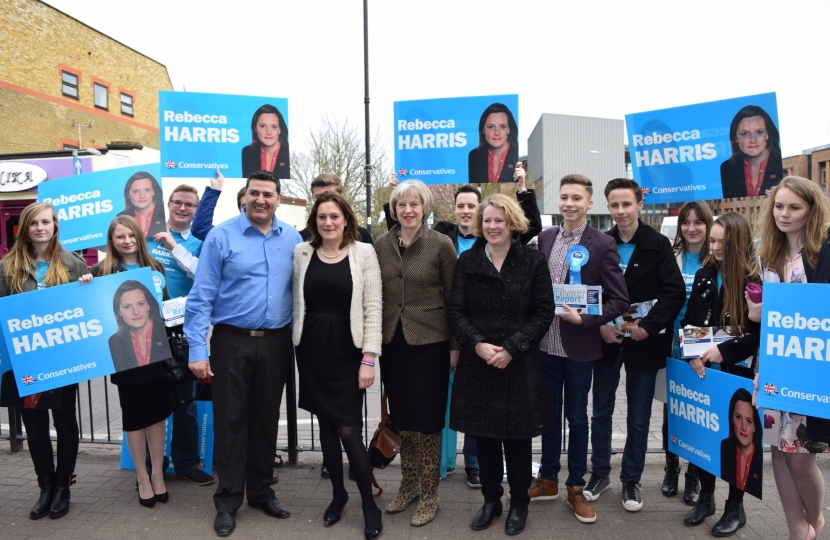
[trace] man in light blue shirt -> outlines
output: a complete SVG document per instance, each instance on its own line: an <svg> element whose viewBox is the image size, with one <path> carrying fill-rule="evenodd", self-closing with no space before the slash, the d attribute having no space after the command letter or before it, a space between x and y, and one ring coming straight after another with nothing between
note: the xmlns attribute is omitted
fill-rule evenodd
<svg viewBox="0 0 830 540"><path fill-rule="evenodd" d="M231 534L235 527L235 515L246 491L249 506L258 508L271 517L287 518L289 510L277 500L270 485L283 387L290 369L293 352L291 339L293 250L302 241L298 231L274 216L280 201L280 182L273 174L258 170L247 180L245 212L215 227L207 236L202 248L198 270L186 304L185 331L190 343L190 368L198 378L211 376L215 423L215 459L220 481L214 496L217 515L214 526L219 537ZM214 327L211 339L211 356L208 360L206 339L211 323Z"/></svg>

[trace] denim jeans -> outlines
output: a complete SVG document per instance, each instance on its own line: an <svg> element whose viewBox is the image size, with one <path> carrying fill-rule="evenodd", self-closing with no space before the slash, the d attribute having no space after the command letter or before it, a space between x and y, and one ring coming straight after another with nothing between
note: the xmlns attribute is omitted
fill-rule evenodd
<svg viewBox="0 0 830 540"><path fill-rule="evenodd" d="M200 464L199 447L199 429L195 401L185 405L174 402L172 439L171 444L171 458L177 475L185 475L193 471ZM194 397L196 390L196 380L170 385L179 398L186 401ZM147 457L147 465L148 471L151 469L149 451ZM164 470L168 469L168 461L165 456L164 465Z"/></svg>
<svg viewBox="0 0 830 540"><path fill-rule="evenodd" d="M627 436L622 461L620 479L623 483L640 481L644 467L655 382L658 369L626 373L627 427ZM591 421L591 434L592 452L591 463L593 472L602 476L610 476L611 469L612 416L615 408L616 392L620 378L620 371L623 366L623 356L621 351L613 368L597 363L594 367L593 406L593 415Z"/></svg>
<svg viewBox="0 0 830 540"><path fill-rule="evenodd" d="M470 435L464 434L463 452L464 460L464 468L479 468L479 464L477 454L477 447L476 438Z"/></svg>
<svg viewBox="0 0 830 540"><path fill-rule="evenodd" d="M584 476L587 472L587 454L589 435L589 425L587 413L588 395L591 385L594 362L578 362L565 357L551 355L541 350L542 363L544 367L549 396L554 417L561 418L564 394L565 416L569 426L568 449L568 466L569 474L565 484L569 486L581 486L585 484ZM560 468L562 430L558 429L542 436L542 461L540 471L540 477L550 480L557 480Z"/></svg>

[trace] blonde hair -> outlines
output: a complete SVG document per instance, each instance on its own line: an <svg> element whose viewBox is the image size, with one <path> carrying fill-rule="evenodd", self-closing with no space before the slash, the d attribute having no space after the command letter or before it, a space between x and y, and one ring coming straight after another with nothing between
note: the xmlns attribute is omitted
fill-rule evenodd
<svg viewBox="0 0 830 540"><path fill-rule="evenodd" d="M63 249L59 241L59 223L53 207L49 203L37 202L29 205L23 210L19 219L19 232L14 245L9 253L1 261L6 267L6 277L12 294L23 292L23 284L34 271L36 267L35 250L29 236L29 230L36 215L45 210L50 210L54 226L54 233L47 246L46 255L48 259L49 266L44 278L44 285L48 287L69 283L69 274L62 261Z"/></svg>
<svg viewBox="0 0 830 540"><path fill-rule="evenodd" d="M412 179L402 182L394 189L390 196L390 210L391 216L395 221L400 221L397 215L396 203L401 197L408 196L415 196L420 199L423 209L422 223L426 222L432 211L432 194L428 187L421 181Z"/></svg>
<svg viewBox="0 0 830 540"><path fill-rule="evenodd" d="M486 207L491 206L504 210L505 220L508 228L515 233L525 234L529 228L529 222L517 202L507 195L498 193L489 196L483 203L478 206L472 220L470 227L473 234L478 237L483 237L483 212Z"/></svg>
<svg viewBox="0 0 830 540"><path fill-rule="evenodd" d="M107 234L106 251L106 258L98 263L96 267L100 275L109 275L117 272L116 268L118 264L123 263L121 256L114 247L113 237L116 226L121 225L129 229L136 236L137 253L137 257L140 267L150 267L154 270L164 273L162 264L154 258L150 257L143 231L136 219L131 216L121 215L114 218L109 226Z"/></svg>
<svg viewBox="0 0 830 540"><path fill-rule="evenodd" d="M783 277L785 272L786 257L788 252L788 240L786 234L780 231L775 222L774 213L775 199L780 190L786 188L805 201L810 207L806 225L801 232L801 239L803 243L802 259L805 264L812 268L816 266L819 252L827 230L830 217L830 203L826 195L817 184L807 179L795 176L787 176L776 186L772 188L762 207L760 223L760 241L758 254L764 265Z"/></svg>
<svg viewBox="0 0 830 540"><path fill-rule="evenodd" d="M743 327L747 321L746 304L744 293L747 284L751 282L759 283L759 268L754 248L751 228L746 218L742 215L735 212L728 212L718 217L711 227L719 226L724 228L722 261L717 261L710 249L702 263L702 267L709 267L722 270L723 288L724 292L723 309L718 322L719 325L728 313L730 317L730 328L733 336L740 336L744 334Z"/></svg>

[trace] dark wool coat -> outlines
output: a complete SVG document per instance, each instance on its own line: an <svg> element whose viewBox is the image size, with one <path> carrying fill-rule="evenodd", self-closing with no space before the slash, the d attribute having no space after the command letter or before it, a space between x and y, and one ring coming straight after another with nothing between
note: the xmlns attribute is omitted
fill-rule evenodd
<svg viewBox="0 0 830 540"><path fill-rule="evenodd" d="M666 357L671 355L673 331L673 324L685 301L685 283L668 239L640 220L637 231L630 242L636 245L624 274L629 300L633 304L658 299L657 303L640 323L640 327L648 332L649 337L642 341L635 341L629 337L624 339L622 344L603 343L603 358L599 361L604 365L613 367L622 348L626 373L659 369L666 367ZM619 244L621 240L616 225L608 234Z"/></svg>
<svg viewBox="0 0 830 540"><path fill-rule="evenodd" d="M472 248L461 255L458 261L448 304L448 321L451 331L462 346L453 386L450 421L450 428L472 436L500 439L527 439L558 429L558 424L552 413L548 396L545 375L540 358L539 343L550 327L555 311L551 281L545 257L539 251L520 245L514 241L499 273L484 253L485 241L480 238ZM513 358L504 370L491 366L475 353L475 345L481 341L503 347Z"/></svg>

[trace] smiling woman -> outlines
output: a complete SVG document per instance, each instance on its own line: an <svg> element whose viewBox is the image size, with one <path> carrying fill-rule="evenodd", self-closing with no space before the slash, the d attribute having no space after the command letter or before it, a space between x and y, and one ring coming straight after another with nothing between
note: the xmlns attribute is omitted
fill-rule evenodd
<svg viewBox="0 0 830 540"><path fill-rule="evenodd" d="M511 111L504 105L500 103L493 103L482 113L479 124L479 145L468 154L468 174L470 183L495 183L512 182L515 170L515 165L518 161L518 127Z"/></svg>
<svg viewBox="0 0 830 540"><path fill-rule="evenodd" d="M247 178L257 170L262 170L274 173L277 178L284 179L290 178L289 148L288 141L288 128L281 112L274 105L266 104L258 108L251 119L251 144L242 149L242 176Z"/></svg>
<svg viewBox="0 0 830 540"><path fill-rule="evenodd" d="M162 189L156 179L148 172L141 171L134 174L127 180L124 190L124 201L125 209L117 216L130 216L135 218L138 222L145 238L151 238L156 234L166 230L163 202Z"/></svg>
<svg viewBox="0 0 830 540"><path fill-rule="evenodd" d="M753 105L748 105L740 110L732 120L730 128L730 140L732 148L732 156L721 164L721 172L722 194L724 198L756 196L762 195L780 182L783 177L782 155L779 145L779 133L771 117L763 108Z"/></svg>

